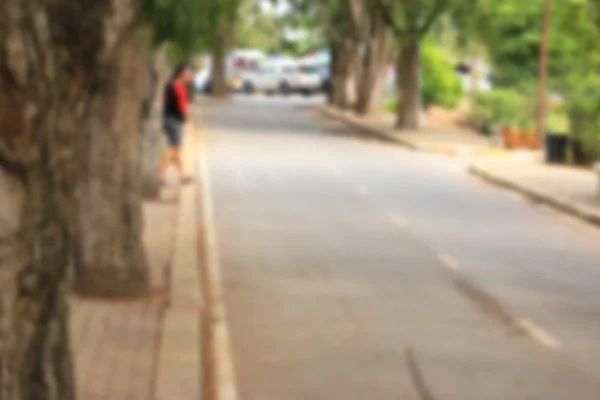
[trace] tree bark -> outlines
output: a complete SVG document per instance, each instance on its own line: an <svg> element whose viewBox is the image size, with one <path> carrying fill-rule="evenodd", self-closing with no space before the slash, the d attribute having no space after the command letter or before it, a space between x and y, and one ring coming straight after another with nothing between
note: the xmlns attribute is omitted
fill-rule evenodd
<svg viewBox="0 0 600 400"><path fill-rule="evenodd" d="M388 28L382 10L378 8L372 11L369 36L368 41L363 59L363 67L361 77L358 81L358 97L356 110L359 115L369 115L379 112L381 105L385 80L385 75L387 67L389 42L390 37Z"/></svg>
<svg viewBox="0 0 600 400"><path fill-rule="evenodd" d="M89 107L90 97L98 86L104 63L125 27L133 19L133 3L123 0L104 1L94 0L3 0L0 9L0 194L0 346L0 399L5 400L70 400L75 398L68 328L68 310L66 295L69 289L69 271L78 205L76 194L78 175L77 154L82 125Z"/></svg>
<svg viewBox="0 0 600 400"><path fill-rule="evenodd" d="M332 90L331 97L331 102L332 106L341 109L347 109L351 107L352 101L351 97L350 86L352 83L352 64L356 49L351 40L345 39L337 46L335 68L331 77Z"/></svg>
<svg viewBox="0 0 600 400"><path fill-rule="evenodd" d="M420 116L421 106L420 64L420 48L418 40L413 40L405 43L401 47L397 61L397 92L398 102L396 127L400 129L418 129Z"/></svg>
<svg viewBox="0 0 600 400"><path fill-rule="evenodd" d="M164 141L162 133L162 102L163 86L167 80L169 71L166 60L165 47L162 47L154 54L152 62L148 70L146 92L144 96L144 104L142 128L142 149L141 153L142 161L142 193L145 198L157 198L160 193L160 182L158 176L158 172L160 165L161 156L164 149Z"/></svg>
<svg viewBox="0 0 600 400"><path fill-rule="evenodd" d="M78 232L74 261L75 273L74 290L80 294L97 297L127 297L143 295L148 291L149 283L148 269L142 242L141 152L142 138L142 105L147 83L146 77L142 72L148 68L151 40L150 29L128 30L114 53L101 89L92 101L92 108L82 134L85 142L81 151L82 156Z"/></svg>
<svg viewBox="0 0 600 400"><path fill-rule="evenodd" d="M327 104L330 106L334 106L334 100L335 96L334 89L333 78L338 68L339 58L339 45L335 44L331 44L330 49L331 58L329 66L329 75L327 87Z"/></svg>
<svg viewBox="0 0 600 400"><path fill-rule="evenodd" d="M216 38L213 44L212 55L212 95L216 97L223 97L228 94L227 73L226 67L227 45L226 35L221 33L216 35Z"/></svg>

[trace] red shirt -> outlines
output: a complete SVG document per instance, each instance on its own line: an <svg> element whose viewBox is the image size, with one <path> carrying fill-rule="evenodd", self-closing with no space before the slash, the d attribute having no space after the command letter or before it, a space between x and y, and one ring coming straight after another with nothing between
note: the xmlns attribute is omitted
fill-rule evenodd
<svg viewBox="0 0 600 400"><path fill-rule="evenodd" d="M187 91L183 83L179 81L173 82L173 89L175 93L180 112L184 118L187 116L188 108L188 104Z"/></svg>

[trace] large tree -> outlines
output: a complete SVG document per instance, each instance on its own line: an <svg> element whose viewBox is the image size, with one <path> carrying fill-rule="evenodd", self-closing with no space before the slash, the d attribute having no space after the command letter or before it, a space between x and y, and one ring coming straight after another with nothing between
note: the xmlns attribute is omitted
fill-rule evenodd
<svg viewBox="0 0 600 400"><path fill-rule="evenodd" d="M149 289L149 271L142 240L143 219L142 202L143 183L150 180L141 173L157 175L157 169L150 171L159 156L160 125L143 119L148 117L160 118L152 108L155 95L160 93L164 82L156 81L157 76L165 78L156 67L151 53L158 53L162 43L170 41L179 49L180 57L189 58L198 46L201 26L201 0L181 0L166 3L152 0L144 0L134 23L129 27L108 59L109 65L99 90L93 98L91 111L82 130L84 139L80 153L80 172L82 177L79 190L80 200L76 245L74 250L75 290L83 295L108 297L132 297L146 294ZM142 149L147 153L142 159Z"/></svg>
<svg viewBox="0 0 600 400"><path fill-rule="evenodd" d="M439 16L445 11L452 0L409 0L401 2L390 0L378 0L378 6L383 9L383 14L391 27L399 47L397 54L396 70L398 106L396 127L403 129L418 129L421 109L421 99L420 52L421 42Z"/></svg>
<svg viewBox="0 0 600 400"><path fill-rule="evenodd" d="M360 79L357 80L357 99L356 110L359 115L367 115L376 113L380 111L387 69L390 53L390 41L389 28L387 26L383 8L377 6L372 2L367 2L367 9L362 21L364 25L363 42L363 51L360 57Z"/></svg>
<svg viewBox="0 0 600 400"><path fill-rule="evenodd" d="M131 1L83 0L4 0L0 9L0 193L0 326L0 398L8 400L37 399L69 400L75 397L67 324L68 309L65 296L69 289L68 268L71 260L77 217L78 158L84 125L91 101L102 80L104 65L134 14Z"/></svg>
<svg viewBox="0 0 600 400"><path fill-rule="evenodd" d="M149 273L142 241L142 181L141 177L142 107L148 80L147 72L150 59L152 28L145 26L128 29L111 55L107 72L92 102L92 107L82 131L83 144L80 150L80 199L76 241L74 256L75 278L74 287L78 293L94 296L126 297L144 295L149 290Z"/></svg>
<svg viewBox="0 0 600 400"><path fill-rule="evenodd" d="M322 22L324 32L329 42L331 54L330 79L331 84L329 98L329 103L336 108L344 109L351 108L356 102L356 80L360 75L360 46L363 33L363 22L365 6L364 0L320 0L316 2L316 8ZM304 5L308 10L315 6L310 2Z"/></svg>
<svg viewBox="0 0 600 400"><path fill-rule="evenodd" d="M223 96L228 93L227 70L226 61L228 52L232 47L235 41L236 35L236 25L238 21L239 11L241 0L214 0L206 3L206 30L210 43L210 47L212 58L211 74L212 88L213 95L218 96Z"/></svg>
<svg viewBox="0 0 600 400"><path fill-rule="evenodd" d="M296 27L307 29L321 33L329 46L331 54L329 103L333 106L342 109L353 108L360 114L370 114L379 110L382 96L386 65L389 57L389 30L380 7L372 0L320 0L316 1L292 0L294 16L288 20L296 23ZM317 31L314 26L320 26Z"/></svg>
<svg viewBox="0 0 600 400"><path fill-rule="evenodd" d="M378 6L383 8L385 17L393 32L398 48L396 65L398 102L396 126L401 129L418 129L422 105L421 96L421 68L420 57L422 41L440 19L445 15L456 15L457 9L464 13L474 13L481 2L487 0L406 0L401 2L393 0L376 0Z"/></svg>

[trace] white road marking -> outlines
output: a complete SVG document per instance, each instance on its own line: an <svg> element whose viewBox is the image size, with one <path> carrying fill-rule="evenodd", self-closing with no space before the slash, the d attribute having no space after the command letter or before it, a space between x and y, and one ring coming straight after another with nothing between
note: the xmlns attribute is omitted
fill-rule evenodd
<svg viewBox="0 0 600 400"><path fill-rule="evenodd" d="M208 305L211 316L210 321L210 330L211 340L210 358L215 370L213 384L215 400L238 400L238 393L234 365L234 359L231 344L229 328L225 309L218 242L214 218L212 190L205 146L200 146L198 167L201 185L202 205L202 221L204 221L206 269Z"/></svg>
<svg viewBox="0 0 600 400"><path fill-rule="evenodd" d="M561 346L560 342L550 334L540 327L535 324L529 320L525 319L518 320L518 325L534 340L540 344L551 349L555 350L559 350Z"/></svg>
<svg viewBox="0 0 600 400"><path fill-rule="evenodd" d="M442 265L446 266L445 267L454 271L459 271L460 267L457 262L456 262L449 256L444 254L440 254L439 256L438 254L438 259Z"/></svg>
<svg viewBox="0 0 600 400"><path fill-rule="evenodd" d="M404 226L406 225L406 221L405 220L400 214L396 213L390 213L389 216L390 220L396 225L400 226Z"/></svg>

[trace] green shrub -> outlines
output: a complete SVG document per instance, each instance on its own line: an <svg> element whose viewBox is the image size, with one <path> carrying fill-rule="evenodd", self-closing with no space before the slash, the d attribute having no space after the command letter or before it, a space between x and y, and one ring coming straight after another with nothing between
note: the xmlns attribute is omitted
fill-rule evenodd
<svg viewBox="0 0 600 400"><path fill-rule="evenodd" d="M474 97L471 105L470 120L471 125L477 130L488 135L498 126L504 124L519 125L525 123L530 116L528 112L529 108L525 99L520 93L515 90L507 89L495 89L490 91L477 93Z"/></svg>
<svg viewBox="0 0 600 400"><path fill-rule="evenodd" d="M445 54L440 48L430 43L424 43L422 50L421 64L423 81L422 94L424 106L434 104L449 108L455 108L463 95L463 86L460 77L455 71L455 65L452 59Z"/></svg>
<svg viewBox="0 0 600 400"><path fill-rule="evenodd" d="M573 139L578 142L581 147L585 161L589 161L600 160L600 77L596 76L592 76L586 79L582 79L576 84L572 86L567 94L566 110L568 115Z"/></svg>
<svg viewBox="0 0 600 400"><path fill-rule="evenodd" d="M569 135L571 131L569 118L566 107L565 103L558 104L554 104L550 103L548 106L545 127L546 132L550 132L556 134L562 134Z"/></svg>

